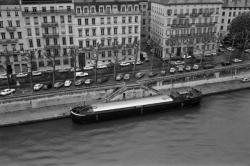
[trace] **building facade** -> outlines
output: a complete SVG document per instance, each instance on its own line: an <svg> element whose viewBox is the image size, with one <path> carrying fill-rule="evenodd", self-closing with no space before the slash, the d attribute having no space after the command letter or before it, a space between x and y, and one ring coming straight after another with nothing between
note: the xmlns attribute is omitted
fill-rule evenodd
<svg viewBox="0 0 250 166"><path fill-rule="evenodd" d="M140 0L140 1L139 5L140 3L141 20L141 42L147 42L150 38L150 25L151 15L150 17L151 13L151 2L148 0Z"/></svg>
<svg viewBox="0 0 250 166"><path fill-rule="evenodd" d="M29 52L32 51L34 52L32 67L33 70L39 70L43 71L45 70L52 69L53 63L55 58L55 65L56 69L62 69L71 67L73 62L72 56L70 54L70 47L74 45L74 24L73 26L74 18L74 5L71 0L59 0L55 1L51 0L21 0L21 9L23 17L25 41L24 45L25 51Z"/></svg>
<svg viewBox="0 0 250 166"><path fill-rule="evenodd" d="M107 64L111 62L118 61L133 61L136 54L139 55L140 45L138 44L134 44L140 42L140 33L141 29L140 25L141 19L139 8L139 2L135 0L122 0L118 1L114 0L89 0L85 1L79 0L75 0L74 4L75 8L75 43L80 47L79 56L79 66L81 67L85 65L93 65L97 60L99 64Z"/></svg>
<svg viewBox="0 0 250 166"><path fill-rule="evenodd" d="M18 0L11 0L7 1L4 1L0 3L0 73L6 73L6 66L9 65L11 66L13 73L25 72L28 70L27 61L24 61L22 57L22 53L24 49L24 44L25 36L23 33L23 28L24 26L22 20L22 15L20 7L19 2Z"/></svg>
<svg viewBox="0 0 250 166"><path fill-rule="evenodd" d="M224 0L224 2L222 6L221 21L221 25L220 30L222 35L224 36L228 33L228 29L230 24L234 18L241 14L245 12L250 12L250 1L248 0Z"/></svg>
<svg viewBox="0 0 250 166"><path fill-rule="evenodd" d="M220 25L221 8L222 4L222 0L212 0L208 1L204 0L194 0L190 1L180 0L177 1L173 0L166 1L162 0L152 0L151 5L151 30L150 34L152 39L156 45L155 54L159 56L164 59L168 59L175 56L191 55L196 56L201 55L205 53L210 53L216 51L217 45L217 37Z"/></svg>

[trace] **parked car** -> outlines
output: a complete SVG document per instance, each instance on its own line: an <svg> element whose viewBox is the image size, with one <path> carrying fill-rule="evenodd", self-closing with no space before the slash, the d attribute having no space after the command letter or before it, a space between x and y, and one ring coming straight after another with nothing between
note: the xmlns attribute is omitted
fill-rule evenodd
<svg viewBox="0 0 250 166"><path fill-rule="evenodd" d="M85 85L89 85L93 83L95 81L92 79L86 79L84 83Z"/></svg>
<svg viewBox="0 0 250 166"><path fill-rule="evenodd" d="M130 80L130 74L125 74L123 78L125 80Z"/></svg>
<svg viewBox="0 0 250 166"><path fill-rule="evenodd" d="M38 83L34 85L33 88L34 91L38 91L42 88L43 88L44 85L40 83Z"/></svg>
<svg viewBox="0 0 250 166"><path fill-rule="evenodd" d="M84 77L90 75L86 72L76 72L76 77Z"/></svg>
<svg viewBox="0 0 250 166"><path fill-rule="evenodd" d="M76 67L76 72L80 72L82 70L78 67ZM73 66L70 70L70 71L74 72L74 68Z"/></svg>
<svg viewBox="0 0 250 166"><path fill-rule="evenodd" d="M203 67L203 69L211 69L215 67L214 65L210 64L204 64Z"/></svg>
<svg viewBox="0 0 250 166"><path fill-rule="evenodd" d="M137 60L136 65L140 65L144 63L142 61L138 61ZM133 61L132 63L134 66L135 61Z"/></svg>
<svg viewBox="0 0 250 166"><path fill-rule="evenodd" d="M79 79L75 81L75 86L81 86L85 81L85 79Z"/></svg>
<svg viewBox="0 0 250 166"><path fill-rule="evenodd" d="M198 70L199 69L199 65L195 64L194 64L192 68L194 70Z"/></svg>
<svg viewBox="0 0 250 166"><path fill-rule="evenodd" d="M178 72L183 72L184 70L184 66L182 65L178 66L177 65Z"/></svg>
<svg viewBox="0 0 250 166"><path fill-rule="evenodd" d="M243 52L248 53L250 54L250 49L247 49Z"/></svg>
<svg viewBox="0 0 250 166"><path fill-rule="evenodd" d="M171 74L175 73L176 69L173 67L171 67L169 71Z"/></svg>
<svg viewBox="0 0 250 166"><path fill-rule="evenodd" d="M150 77L154 77L158 74L156 72L152 71L148 73L148 76Z"/></svg>
<svg viewBox="0 0 250 166"><path fill-rule="evenodd" d="M223 62L221 62L222 67L223 66L227 66L231 65L231 62L227 61Z"/></svg>
<svg viewBox="0 0 250 166"><path fill-rule="evenodd" d="M42 75L42 72L40 71L32 71L32 75L34 76L38 76Z"/></svg>
<svg viewBox="0 0 250 166"><path fill-rule="evenodd" d="M98 69L102 69L107 68L107 65L103 64L101 64L97 66Z"/></svg>
<svg viewBox="0 0 250 166"><path fill-rule="evenodd" d="M26 73L19 73L15 76L18 78L23 78L28 76L28 74Z"/></svg>
<svg viewBox="0 0 250 166"><path fill-rule="evenodd" d="M184 55L183 54L182 59L188 59L193 58L189 55Z"/></svg>
<svg viewBox="0 0 250 166"><path fill-rule="evenodd" d="M95 68L93 66L87 65L84 67L84 70L93 70Z"/></svg>
<svg viewBox="0 0 250 166"><path fill-rule="evenodd" d="M137 74L136 72L135 78L138 79L142 78L142 77L146 74L142 72L138 72Z"/></svg>
<svg viewBox="0 0 250 166"><path fill-rule="evenodd" d="M241 79L241 82L250 82L250 78L245 77Z"/></svg>
<svg viewBox="0 0 250 166"><path fill-rule="evenodd" d="M0 74L0 78L3 79L7 79L7 74Z"/></svg>
<svg viewBox="0 0 250 166"><path fill-rule="evenodd" d="M230 47L228 47L227 50L232 52L232 51L236 50L234 48Z"/></svg>
<svg viewBox="0 0 250 166"><path fill-rule="evenodd" d="M191 71L192 67L191 69L191 65L190 67L189 65L185 67L186 72L187 71Z"/></svg>
<svg viewBox="0 0 250 166"><path fill-rule="evenodd" d="M5 96L13 93L17 90L13 89L3 89L5 90L1 90L0 94L3 96Z"/></svg>
<svg viewBox="0 0 250 166"><path fill-rule="evenodd" d="M124 61L120 63L120 66L129 66L130 64L131 63L127 62Z"/></svg>
<svg viewBox="0 0 250 166"><path fill-rule="evenodd" d="M160 74L161 76L165 76L167 72L165 71L167 70L161 70Z"/></svg>
<svg viewBox="0 0 250 166"><path fill-rule="evenodd" d="M65 88L66 87L70 87L72 83L72 81L70 80L66 80L64 83Z"/></svg>
<svg viewBox="0 0 250 166"><path fill-rule="evenodd" d="M116 81L119 81L123 79L123 74L119 73L121 74L117 74L116 77Z"/></svg>
<svg viewBox="0 0 250 166"><path fill-rule="evenodd" d="M50 82L49 83L45 83L43 86L43 89L46 90L53 88L52 87L52 83Z"/></svg>
<svg viewBox="0 0 250 166"><path fill-rule="evenodd" d="M54 84L54 88L60 88L64 86L64 83L62 82L57 82Z"/></svg>
<svg viewBox="0 0 250 166"><path fill-rule="evenodd" d="M110 79L107 77L101 77L103 78L98 78L97 81L98 84L101 84L108 81Z"/></svg>
<svg viewBox="0 0 250 166"><path fill-rule="evenodd" d="M236 58L232 59L232 62L235 63L239 63L243 61L243 60Z"/></svg>
<svg viewBox="0 0 250 166"><path fill-rule="evenodd" d="M180 60L176 61L173 63L176 65L184 65L186 63L183 61L178 61Z"/></svg>
<svg viewBox="0 0 250 166"><path fill-rule="evenodd" d="M216 56L218 54L216 52L212 52L211 55Z"/></svg>

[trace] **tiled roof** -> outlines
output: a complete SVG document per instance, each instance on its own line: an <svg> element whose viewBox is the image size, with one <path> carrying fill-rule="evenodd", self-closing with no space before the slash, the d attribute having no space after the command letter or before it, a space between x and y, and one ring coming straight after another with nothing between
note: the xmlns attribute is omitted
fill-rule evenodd
<svg viewBox="0 0 250 166"><path fill-rule="evenodd" d="M22 4L46 4L61 3L72 3L72 0L21 0L22 2Z"/></svg>
<svg viewBox="0 0 250 166"><path fill-rule="evenodd" d="M0 0L0 5L19 5L19 0Z"/></svg>
<svg viewBox="0 0 250 166"><path fill-rule="evenodd" d="M162 4L165 5L178 5L193 4L222 4L223 2L223 0L151 0L151 2L156 3Z"/></svg>

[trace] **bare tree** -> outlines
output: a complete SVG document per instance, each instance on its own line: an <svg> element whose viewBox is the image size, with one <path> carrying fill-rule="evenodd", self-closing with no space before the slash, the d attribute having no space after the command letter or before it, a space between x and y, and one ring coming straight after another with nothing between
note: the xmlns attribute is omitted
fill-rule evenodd
<svg viewBox="0 0 250 166"><path fill-rule="evenodd" d="M25 60L29 63L30 69L29 75L30 79L30 86L32 90L33 88L33 69L32 64L36 49L35 51L35 49L33 50L26 50L24 54L23 55L25 56Z"/></svg>
<svg viewBox="0 0 250 166"><path fill-rule="evenodd" d="M137 60L138 62L139 45L140 41L134 41L133 46L133 47L135 50L134 59L133 72L132 71L133 75L135 75Z"/></svg>
<svg viewBox="0 0 250 166"><path fill-rule="evenodd" d="M55 81L55 60L56 58L55 49L52 49L52 50L49 55L46 51L44 54L45 57L51 62L53 70L52 73L52 82L54 87Z"/></svg>
<svg viewBox="0 0 250 166"><path fill-rule="evenodd" d="M8 87L10 90L10 87L11 89L10 78L12 74L12 69L10 63L9 54L7 48L2 54L5 58L5 63L3 67L5 69L7 78Z"/></svg>

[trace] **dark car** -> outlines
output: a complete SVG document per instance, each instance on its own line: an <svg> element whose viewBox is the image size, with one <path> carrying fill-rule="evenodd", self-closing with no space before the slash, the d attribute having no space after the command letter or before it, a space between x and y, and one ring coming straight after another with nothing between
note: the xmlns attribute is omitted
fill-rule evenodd
<svg viewBox="0 0 250 166"><path fill-rule="evenodd" d="M223 66L227 66L231 65L231 62L230 62L226 61L228 62L221 62L222 67Z"/></svg>
<svg viewBox="0 0 250 166"><path fill-rule="evenodd" d="M97 81L98 84L100 84L108 81L110 79L107 77L101 77L103 78L98 78Z"/></svg>
<svg viewBox="0 0 250 166"><path fill-rule="evenodd" d="M84 79L79 79L75 81L75 86L79 86L83 84L85 81Z"/></svg>
<svg viewBox="0 0 250 166"><path fill-rule="evenodd" d="M148 73L148 76L151 77L155 77L157 74L158 73L152 71Z"/></svg>
<svg viewBox="0 0 250 166"><path fill-rule="evenodd" d="M215 67L214 65L210 64L205 64L204 66L203 64L203 69L211 69Z"/></svg>
<svg viewBox="0 0 250 166"><path fill-rule="evenodd" d="M54 88L60 88L64 86L64 83L62 82L57 82L54 84Z"/></svg>
<svg viewBox="0 0 250 166"><path fill-rule="evenodd" d="M43 89L46 90L53 88L52 87L52 83L48 82L50 83L46 83L43 85Z"/></svg>

